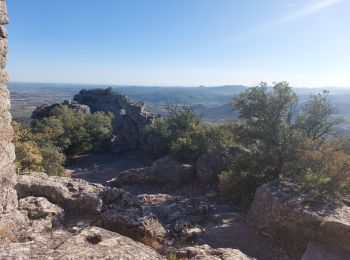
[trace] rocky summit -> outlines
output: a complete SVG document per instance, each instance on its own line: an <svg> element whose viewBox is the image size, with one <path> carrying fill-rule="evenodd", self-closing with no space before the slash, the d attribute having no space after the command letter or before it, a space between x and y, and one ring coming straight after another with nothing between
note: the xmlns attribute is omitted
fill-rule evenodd
<svg viewBox="0 0 350 260"><path fill-rule="evenodd" d="M104 89L81 90L80 93L74 96L74 100L80 104L86 105L90 108L92 112L102 111L107 112L112 112L114 116L113 126L116 136L113 142L113 150L116 152L122 152L138 148L146 144L146 138L144 134L145 127L153 122L155 115L147 111L146 106L142 101L134 101L122 94L113 92L111 88Z"/></svg>
<svg viewBox="0 0 350 260"><path fill-rule="evenodd" d="M223 171L230 171L230 166L226 159L236 160L247 155L254 155L251 150L232 145L215 149L201 156L195 165L181 163L171 156L167 155L143 167L125 170L117 173L104 185L66 177L50 176L46 173L30 172L15 175L15 156L10 109L10 95L7 87L8 77L6 68L7 42L8 33L5 26L8 22L5 0L0 0L0 259L35 259L72 260L76 259L165 260L246 260L250 259L269 260L343 260L350 259L350 200L344 196L336 202L317 199L294 183L277 178L259 187L249 210L222 201L218 194L220 178ZM56 106L65 106L84 113L100 111L112 112L114 116L113 126L115 135L114 150L119 152L140 148L146 144L144 129L156 119L153 114L147 111L144 102L136 102L110 89L83 90L70 101L59 104L41 106L34 111L33 118L47 117ZM100 171L99 165L94 172ZM182 136L182 142L188 140Z"/></svg>

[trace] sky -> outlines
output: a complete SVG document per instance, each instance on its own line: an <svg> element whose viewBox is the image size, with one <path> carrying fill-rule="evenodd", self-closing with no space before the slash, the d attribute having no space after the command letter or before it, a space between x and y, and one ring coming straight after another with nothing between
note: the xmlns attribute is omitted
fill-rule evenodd
<svg viewBox="0 0 350 260"><path fill-rule="evenodd" d="M182 86L193 86L202 85L209 86L239 84L251 86L263 81L270 83L280 81L288 81L294 87L350 87L350 0L171 0L62 0L58 1L44 0L7 0L10 21L8 65L11 81L29 82L78 83L132 85Z"/></svg>

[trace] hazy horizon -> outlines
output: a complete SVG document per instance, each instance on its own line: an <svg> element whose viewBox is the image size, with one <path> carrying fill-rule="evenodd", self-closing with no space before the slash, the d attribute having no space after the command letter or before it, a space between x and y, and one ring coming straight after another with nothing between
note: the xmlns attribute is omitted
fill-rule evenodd
<svg viewBox="0 0 350 260"><path fill-rule="evenodd" d="M14 81L10 81L8 85L17 84L27 84L36 85L34 84L43 85L59 85L63 86L65 85L72 86L70 85L77 86L90 86L97 87L95 86L106 87L142 87L165 88L198 88L203 87L207 88L224 87L233 87L235 86L252 87L257 85L232 84L220 85L157 85L153 84L147 85L125 84L119 84L97 83L80 83L58 82L36 82ZM350 90L350 84L348 87L336 86L293 86L291 83L291 87L297 89L341 89ZM273 86L271 84L267 86Z"/></svg>

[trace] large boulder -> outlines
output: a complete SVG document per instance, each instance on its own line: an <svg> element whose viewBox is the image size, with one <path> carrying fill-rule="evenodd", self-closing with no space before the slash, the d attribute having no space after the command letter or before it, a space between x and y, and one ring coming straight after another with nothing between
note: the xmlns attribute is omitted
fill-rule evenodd
<svg viewBox="0 0 350 260"><path fill-rule="evenodd" d="M188 164L182 164L170 156L164 156L158 160L154 161L152 165L149 167L135 169L131 169L120 173L117 177L107 182L109 186L116 187L121 187L129 185L140 184L170 184L175 187L181 184L187 183L195 177L195 171L194 167Z"/></svg>
<svg viewBox="0 0 350 260"><path fill-rule="evenodd" d="M150 240L152 239L161 240L165 235L165 231L152 212L148 210L148 206L141 203L139 199L120 189L107 187L97 184L92 184L82 180L51 176L41 173L34 173L26 175L18 175L16 189L20 199L32 196L37 197L44 197L49 201L63 208L64 210L72 212L82 217L94 218L99 225L106 229L140 240L146 238Z"/></svg>
<svg viewBox="0 0 350 260"><path fill-rule="evenodd" d="M30 196L47 198L51 202L65 209L74 211L83 214L95 215L101 212L103 201L101 197L101 194L104 189L103 185L96 184L92 184L82 180L74 180L70 178L59 177L53 176L49 176L43 173L32 173L30 174L17 176L17 183L15 187L19 198L21 199Z"/></svg>
<svg viewBox="0 0 350 260"><path fill-rule="evenodd" d="M154 260L166 260L152 249L140 243L136 242L131 239L109 231L96 227L88 227L75 234L68 232L54 232L50 235L42 235L35 238L37 239L24 243L14 243L3 246L0 246L0 259L36 259L40 260L49 259L59 260L86 259L94 260L107 259L120 259L131 260L135 259Z"/></svg>
<svg viewBox="0 0 350 260"><path fill-rule="evenodd" d="M301 193L298 189L296 185L282 180L276 180L260 187L256 192L254 200L248 214L248 221L263 234L278 242L290 251L300 256L305 250L310 241L319 241L327 245L342 248L350 252L350 209L349 204L341 203L330 203L319 201L315 201L309 194Z"/></svg>
<svg viewBox="0 0 350 260"><path fill-rule="evenodd" d="M229 161L234 159L239 156L243 156L249 153L248 150L239 146L231 146L227 147L223 147L217 148L213 150L199 158L197 165L197 176L200 183L204 185L210 184L214 184L217 182L219 174L224 171L228 170L229 164L228 166Z"/></svg>

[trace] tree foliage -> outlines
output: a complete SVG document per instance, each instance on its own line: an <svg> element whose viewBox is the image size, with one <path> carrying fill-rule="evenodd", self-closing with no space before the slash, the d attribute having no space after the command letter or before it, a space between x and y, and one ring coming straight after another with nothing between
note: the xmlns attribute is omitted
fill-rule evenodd
<svg viewBox="0 0 350 260"><path fill-rule="evenodd" d="M200 155L204 154L208 150L207 130L204 125L202 125L195 112L193 107L184 106L180 107L176 106L170 106L167 108L168 112L168 116L164 118L163 117L157 118L153 126L148 127L147 132L152 155L153 158L159 158L159 157L167 154L171 154L179 160L183 162L192 163L196 161Z"/></svg>
<svg viewBox="0 0 350 260"><path fill-rule="evenodd" d="M334 115L335 109L328 100L325 94L311 96L308 102L298 111L298 98L287 82L275 83L272 88L268 88L265 82L256 87L250 88L234 98L233 105L239 110L241 125L238 133L241 143L250 149L250 153L240 160L232 160L230 170L221 174L220 181L221 189L226 192L231 189L231 197L236 201L251 199L256 188L260 185L283 175L287 165L301 166L293 170L288 167L289 176L295 176L298 168L303 177L305 186L315 182L316 177L323 181L327 179L327 185L340 187L337 178L348 178L346 174L334 174L347 166L346 162L342 162L346 157L344 151L338 154L340 161L334 162L340 167L332 172L330 167L331 163L325 161L319 164L320 168L315 167L325 154L330 153L330 149L321 144L330 136L335 134L335 128L342 120ZM315 145L313 151L309 146L301 156L300 147L306 142L311 142ZM315 184L315 187L321 188L321 185ZM313 169L308 172L304 169Z"/></svg>
<svg viewBox="0 0 350 260"><path fill-rule="evenodd" d="M335 127L344 121L341 118L335 117L336 111L335 105L334 107L327 98L328 91L324 91L323 95L321 94L316 95L312 95L307 103L303 106L301 110L301 114L297 117L296 124L296 128L303 133L305 137L310 139L315 142L323 143L325 139L329 136L335 136Z"/></svg>
<svg viewBox="0 0 350 260"><path fill-rule="evenodd" d="M18 172L43 171L50 175L66 176L64 165L67 157L93 152L99 152L107 149L112 135L112 115L100 112L92 114L87 114L62 106L53 110L50 116L40 120L36 119L32 120L30 126L24 126L14 122L15 136L16 156L17 158L16 163Z"/></svg>

